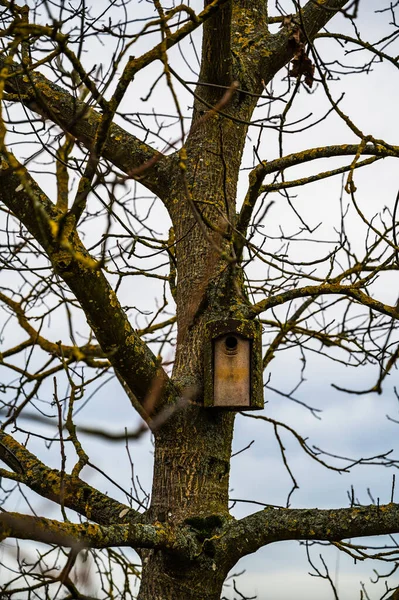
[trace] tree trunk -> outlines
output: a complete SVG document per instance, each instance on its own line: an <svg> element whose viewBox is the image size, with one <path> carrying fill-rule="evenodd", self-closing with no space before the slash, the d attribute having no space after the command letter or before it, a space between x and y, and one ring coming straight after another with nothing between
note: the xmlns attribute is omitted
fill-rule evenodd
<svg viewBox="0 0 399 600"><path fill-rule="evenodd" d="M224 238L235 215L236 191L241 155L245 141L246 128L214 116L194 126L187 144L187 169L184 174L177 172L170 203L177 244L177 262L178 266L177 299L178 337L173 378L175 384L190 400L190 404L180 412L176 412L155 436L154 472L151 507L149 513L152 521L168 522L175 525L189 521L203 543L203 548L194 561L185 563L165 552L147 552L143 562L143 572L139 600L219 600L223 583L229 569L227 564L222 568L213 561L211 544L206 541L218 534L218 529L228 517L229 474L234 418L234 412L203 408L203 391L204 383L203 360L204 324L210 319L233 315L238 305L244 301L235 264L227 258L230 251L229 240ZM215 226L216 232L200 221L202 216Z"/></svg>
<svg viewBox="0 0 399 600"><path fill-rule="evenodd" d="M227 570L216 568L212 555L212 548L206 541L216 534L228 516L229 468L234 417L233 413L205 409L193 405L173 416L155 437L154 478L150 515L151 521L174 524L188 522L203 543L199 555L190 561L184 561L179 557L165 552L149 551L143 558L143 572L139 600L219 600Z"/></svg>
<svg viewBox="0 0 399 600"><path fill-rule="evenodd" d="M147 563L143 565L142 580L138 600L220 600L223 583L226 573L217 568L211 556L186 565L177 559L173 560L169 557L165 557L163 553L155 553L151 551L146 559Z"/></svg>
<svg viewBox="0 0 399 600"><path fill-rule="evenodd" d="M188 521L203 542L201 551L195 559L185 563L177 557L165 552L151 551L145 554L139 600L219 600L224 580L233 563L219 550L216 563L212 558L212 537L217 536L220 525L228 519L229 474L234 413L213 408L203 409L204 377L209 375L203 371L204 325L208 320L227 317L239 317L241 309L247 305L239 262L235 260L232 237L236 222L237 188L240 166L250 120L263 87L262 79L267 77L267 71L261 72L263 57L262 45L256 49L257 58L247 49L240 49L240 60L232 60L231 31L245 31L248 22L261 24L267 8L251 1L235 10L228 3L216 18L206 23L203 31L202 60L199 81L210 86L197 86L192 125L182 152L177 157L173 179L170 183L168 204L174 228L178 279L176 288L177 342L173 379L177 389L192 399L189 407L171 417L164 428L155 434L154 480L149 515L152 519L177 525ZM226 101L226 89L234 81L251 95L232 91ZM220 113L228 113L233 119L228 119ZM282 66L288 57L281 56ZM265 48L269 37L265 31Z"/></svg>

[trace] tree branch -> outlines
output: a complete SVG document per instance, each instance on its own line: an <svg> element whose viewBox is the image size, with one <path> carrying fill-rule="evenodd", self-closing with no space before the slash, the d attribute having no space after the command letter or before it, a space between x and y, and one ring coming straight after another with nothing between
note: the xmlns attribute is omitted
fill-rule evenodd
<svg viewBox="0 0 399 600"><path fill-rule="evenodd" d="M138 512L102 493L77 477L73 477L65 472L61 475L59 471L48 467L22 445L4 431L0 431L0 459L18 475L13 478L28 486L29 488L43 497L72 510L102 525L110 525L121 521L121 514L131 521L143 518Z"/></svg>
<svg viewBox="0 0 399 600"><path fill-rule="evenodd" d="M272 542L287 540L304 540L339 541L343 539L376 535L394 534L399 532L399 504L391 504L379 506L373 505L367 506L336 509L281 509L267 508L230 524L222 542L227 545L227 552L235 562L238 558L254 552L260 548Z"/></svg>
<svg viewBox="0 0 399 600"><path fill-rule="evenodd" d="M211 18L207 20L203 27L201 68L199 76L200 81L206 83L229 87L233 81L232 70L231 37L232 2L231 1L224 4L220 11ZM201 87L197 89L203 99L211 105L217 104L224 93L225 89L217 87ZM210 0L205 0L205 6L211 4Z"/></svg>
<svg viewBox="0 0 399 600"><path fill-rule="evenodd" d="M125 70L125 77L132 78L136 73L156 60L162 59L164 48L169 49L179 42L202 24L206 22L216 13L220 10L223 5L232 0L208 0L203 11L197 15L190 12L191 20L172 34L166 36L165 44L161 42L146 53L137 58L133 57L129 60ZM177 7L168 14L175 13L179 8Z"/></svg>
<svg viewBox="0 0 399 600"><path fill-rule="evenodd" d="M38 71L32 71L21 65L13 64L9 67L6 55L1 55L0 60L0 70L7 66L9 73L4 90L19 99L25 106L51 120L91 150L103 117L87 104L75 98L60 86L51 81ZM168 187L170 159L148 145L116 124L111 124L103 151L101 155L127 174L139 169L139 173L135 178L162 199ZM195 15L194 11L188 11L192 19L166 38L165 43L161 43L139 57L132 57L128 60L118 84L126 88L133 79L135 74L156 60L160 59L165 49L171 48L216 13L229 0L212 0L199 15ZM24 28L27 35L33 26L32 34L45 35L58 42L61 52L66 52L71 61L74 57L66 45L67 37L47 27L43 27L37 32L37 26L30 24ZM98 101L109 105L98 93L81 66L80 72L82 80ZM181 9L177 8L168 15L168 19ZM144 165L148 165L147 169L140 169Z"/></svg>
<svg viewBox="0 0 399 600"><path fill-rule="evenodd" d="M381 59L388 61L392 64L397 68L399 68L399 63L397 57L393 57L379 49L374 45L368 42L363 41L359 38L355 38L339 33L320 32L316 35L315 39L329 38L330 39L341 40L345 42L349 42L360 47L369 51L374 54Z"/></svg>
<svg viewBox="0 0 399 600"><path fill-rule="evenodd" d="M101 116L89 105L75 98L62 87L52 82L39 72L33 71L23 75L19 66L14 64L7 79L5 90L20 97L22 103L30 109L49 119L58 125L66 132L74 137L90 150L96 138L96 133L101 121ZM153 161L152 169L147 169L141 173L139 178L141 183L161 198L165 189L168 171L167 167L168 161L162 154L116 124L112 124L109 129L107 140L104 147L103 156L118 168L126 173L130 172L146 163ZM3 54L0 58L0 69L3 69L6 58Z"/></svg>
<svg viewBox="0 0 399 600"><path fill-rule="evenodd" d="M0 292L0 301L6 305L15 315L21 328L29 335L27 340L8 350L2 351L2 358L5 358L27 348L27 347L36 345L49 354L56 356L73 359L84 362L89 366L106 366L108 361L97 362L96 359L107 358L99 345L89 343L81 346L72 346L60 344L59 342L52 342L41 335L30 323L21 303L17 302Z"/></svg>
<svg viewBox="0 0 399 600"><path fill-rule="evenodd" d="M279 158L269 162L265 161L258 165L254 171L261 172L264 177L269 174L281 171L287 168L322 158L329 158L341 156L356 155L359 150L359 144L340 144L313 148ZM363 147L360 155L370 156L387 157L399 157L399 146L388 147L378 144L368 144Z"/></svg>
<svg viewBox="0 0 399 600"><path fill-rule="evenodd" d="M354 299L368 308L397 319L399 318L399 312L398 308L383 303L374 299L354 285L344 285L337 283L314 285L312 286L305 286L301 288L296 288L265 299L248 308L247 313L248 318L252 318L264 311L297 298L310 297L315 297L327 294L331 294L344 295Z"/></svg>
<svg viewBox="0 0 399 600"><path fill-rule="evenodd" d="M287 168L306 163L317 159L344 156L348 156L356 155L359 150L359 145L355 144L341 144L314 148L291 154L274 160L269 162L263 161L252 170L249 175L249 187L242 206L236 228L239 234L236 243L238 252L243 244L247 229L257 200L262 193L287 187L291 185L299 185L300 181L261 186L265 177L273 173L281 172ZM362 149L361 155L380 157L399 157L399 147L389 148L381 145L369 144ZM327 171L323 176L329 176Z"/></svg>
<svg viewBox="0 0 399 600"><path fill-rule="evenodd" d="M172 532L171 528L160 523L155 525L126 523L107 526L98 525L91 523L75 524L67 522L61 522L51 519L8 512L0 512L0 540L10 537L75 548L77 550L89 547L98 549L119 546L136 548L167 549L181 554L192 555L196 546L194 535L190 533L188 528L184 533L177 530Z"/></svg>
<svg viewBox="0 0 399 600"><path fill-rule="evenodd" d="M148 420L150 413L161 406L161 394L171 397L174 393L168 377L149 348L140 338L132 327L113 290L102 272L101 267L89 254L76 233L74 216L67 217L55 207L22 165L11 155L12 166L0 155L2 169L0 171L0 199L16 216L45 250L56 272L67 284L81 305L103 351L120 376L124 379L137 400L133 405L144 419ZM155 387L157 391L156 408L153 401L149 411L144 406L153 393Z"/></svg>
<svg viewBox="0 0 399 600"><path fill-rule="evenodd" d="M265 86L267 85L280 69L284 67L291 59L295 50L295 46L291 41L293 28L298 27L299 17L295 16L292 21L293 25L285 26L277 33L271 36L266 40L258 40L258 45L263 43L262 57L260 67ZM309 0L305 6L301 9L301 20L308 40L312 41L316 35L328 22L332 18L347 4L348 0L327 0L321 3Z"/></svg>

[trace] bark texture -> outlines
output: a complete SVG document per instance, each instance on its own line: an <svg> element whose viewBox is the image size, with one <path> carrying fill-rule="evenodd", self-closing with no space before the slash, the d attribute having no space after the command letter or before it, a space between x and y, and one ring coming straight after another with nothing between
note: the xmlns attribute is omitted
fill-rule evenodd
<svg viewBox="0 0 399 600"><path fill-rule="evenodd" d="M150 515L156 519L179 522L183 519L205 519L198 526L206 540L223 537L224 520L228 515L229 468L234 420L234 414L217 409L203 409L203 329L206 322L214 318L239 317L247 311L249 303L244 294L241 271L234 252L232 230L236 223L237 181L249 123L263 87L291 57L290 32L284 31L272 37L268 32L266 16L267 3L237 0L224 6L218 15L205 22L203 30L202 60L191 128L182 153L176 159L166 202L172 219L175 234L178 271L176 304L177 310L178 336L173 379L178 390L191 389L193 406L173 418L155 437L154 475ZM207 541L195 561L185 564L161 552L151 551L145 555L139 600L219 600L225 576L234 563L231 559L233 549L217 549ZM335 13L324 11L310 2L304 16L307 23L310 18L309 37L313 37L318 30ZM244 92L233 93L217 115L211 109L222 102L227 88L234 80ZM333 8L343 6L345 1L330 3Z"/></svg>
<svg viewBox="0 0 399 600"><path fill-rule="evenodd" d="M357 145L313 149L305 156L298 153L260 165L253 171L241 214L237 216L237 187L249 123L266 84L291 60L296 48L292 38L300 26L304 42L310 42L348 0L310 0L294 19L288 19L276 34L269 33L266 0L206 0L204 10L148 53L128 59L112 103L97 97L103 116L34 70L26 72L12 61L0 57L5 92L19 96L24 105L50 119L87 148L94 163L96 149L119 170L136 179L161 198L172 220L176 252L177 281L176 285L177 343L173 373L170 379L130 323L102 269L89 254L77 232L79 211L66 212L55 206L11 153L2 152L0 199L45 250L53 268L80 304L105 357L118 373L136 409L154 430L154 472L150 509L142 515L94 490L79 478L78 468L71 476L50 470L7 434L0 433L0 456L11 470L9 477L93 521L96 525L66 525L50 520L19 520L12 512L0 519L0 534L51 542L56 536L65 545L81 544L96 547L131 544L141 552L143 568L139 600L219 600L226 575L236 561L264 545L288 539L320 539L334 542L346 537L398 531L396 505L336 511L265 510L237 522L229 516L229 477L234 419L233 411L203 408L204 380L204 327L208 321L227 317L257 319L260 312L296 298L342 293L379 312L398 318L397 307L384 306L354 287L339 282L298 288L251 305L245 294L240 260L252 211L266 175L320 157L357 154ZM166 157L110 121L134 74L155 60L165 60L165 51L201 24L203 28L202 56L191 127L180 151ZM375 156L397 156L398 148L366 144L363 153ZM159 425L156 420L165 408L172 410L183 401L183 407ZM54 31L51 38L63 44L64 40Z"/></svg>

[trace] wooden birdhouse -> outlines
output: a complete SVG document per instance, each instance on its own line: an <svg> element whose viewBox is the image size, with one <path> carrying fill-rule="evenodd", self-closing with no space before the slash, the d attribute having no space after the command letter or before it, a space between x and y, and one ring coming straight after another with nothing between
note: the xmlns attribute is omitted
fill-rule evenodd
<svg viewBox="0 0 399 600"><path fill-rule="evenodd" d="M205 329L206 334L204 360L204 403L206 407L226 408L241 411L264 408L263 391L262 364L261 325L258 321L250 321L234 319L222 319L208 322Z"/></svg>

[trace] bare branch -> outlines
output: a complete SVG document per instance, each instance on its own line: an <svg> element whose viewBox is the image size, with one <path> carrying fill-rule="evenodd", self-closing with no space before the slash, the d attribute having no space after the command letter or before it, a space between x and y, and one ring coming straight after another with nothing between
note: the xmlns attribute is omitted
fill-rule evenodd
<svg viewBox="0 0 399 600"><path fill-rule="evenodd" d="M269 507L242 519L232 523L224 537L224 542L233 554L235 559L256 551L261 547L273 542L290 539L305 540L338 541L350 538L399 533L399 505L395 504L377 506L373 505L350 508L332 509L277 509Z"/></svg>

